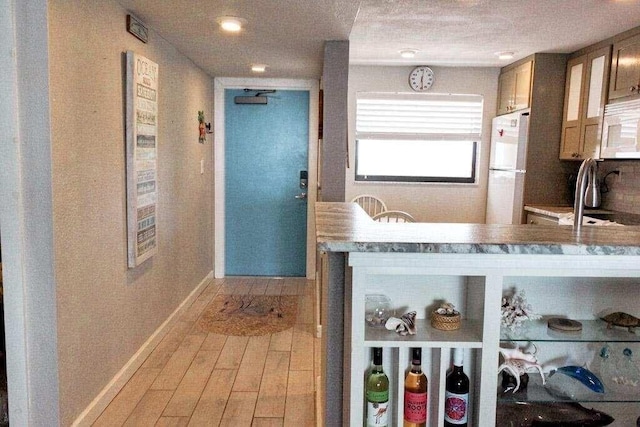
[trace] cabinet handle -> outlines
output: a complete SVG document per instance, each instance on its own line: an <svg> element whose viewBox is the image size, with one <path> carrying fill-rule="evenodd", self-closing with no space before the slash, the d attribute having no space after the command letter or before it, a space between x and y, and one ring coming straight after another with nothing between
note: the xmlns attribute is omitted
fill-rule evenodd
<svg viewBox="0 0 640 427"><path fill-rule="evenodd" d="M637 90L637 86L631 86L629 89L630 92L633 92Z"/></svg>
<svg viewBox="0 0 640 427"><path fill-rule="evenodd" d="M537 224L537 222L536 221L532 219L529 223L532 224Z"/></svg>

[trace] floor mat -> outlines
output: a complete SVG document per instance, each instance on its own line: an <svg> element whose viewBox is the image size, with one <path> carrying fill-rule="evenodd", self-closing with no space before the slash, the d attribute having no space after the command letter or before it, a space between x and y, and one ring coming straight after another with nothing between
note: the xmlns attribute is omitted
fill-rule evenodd
<svg viewBox="0 0 640 427"><path fill-rule="evenodd" d="M245 295L217 295L206 308L197 322L197 326L201 331L236 336L254 336L270 334L288 329L294 326L297 312L297 296Z"/></svg>

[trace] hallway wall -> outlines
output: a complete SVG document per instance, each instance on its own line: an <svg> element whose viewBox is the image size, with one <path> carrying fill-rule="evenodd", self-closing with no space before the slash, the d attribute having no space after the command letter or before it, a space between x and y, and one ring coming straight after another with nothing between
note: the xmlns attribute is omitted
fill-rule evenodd
<svg viewBox="0 0 640 427"><path fill-rule="evenodd" d="M61 425L70 425L153 333L213 268L212 197L212 150L213 134L204 145L198 142L198 110L204 110L206 122L213 121L213 80L150 28L150 41L146 45L125 31L127 12L114 0L50 0L49 5L49 23L54 221L55 276L57 297L58 343ZM127 269L125 142L124 54L129 49L159 64L158 163L158 254L134 269ZM205 172L200 174L200 160L204 160Z"/></svg>

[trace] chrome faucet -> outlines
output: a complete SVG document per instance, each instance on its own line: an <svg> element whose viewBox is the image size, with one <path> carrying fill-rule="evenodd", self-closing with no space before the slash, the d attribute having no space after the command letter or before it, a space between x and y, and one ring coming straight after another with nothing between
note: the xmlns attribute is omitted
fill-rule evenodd
<svg viewBox="0 0 640 427"><path fill-rule="evenodd" d="M598 207L600 204L600 194L597 176L597 162L592 158L587 158L582 162L577 176L575 193L574 208L574 230L579 231L582 226L585 205L589 207Z"/></svg>

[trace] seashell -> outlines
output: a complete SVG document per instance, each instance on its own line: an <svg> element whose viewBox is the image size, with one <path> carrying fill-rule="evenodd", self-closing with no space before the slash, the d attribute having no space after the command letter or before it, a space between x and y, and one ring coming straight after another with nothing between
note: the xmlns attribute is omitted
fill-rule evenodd
<svg viewBox="0 0 640 427"><path fill-rule="evenodd" d="M403 322L401 319L394 317L389 317L385 324L385 328L389 330L395 330L398 326L403 324Z"/></svg>
<svg viewBox="0 0 640 427"><path fill-rule="evenodd" d="M400 319L402 323L397 325L395 329L401 336L412 335L416 335L416 327L415 323L416 313L417 312L414 311L403 314Z"/></svg>

